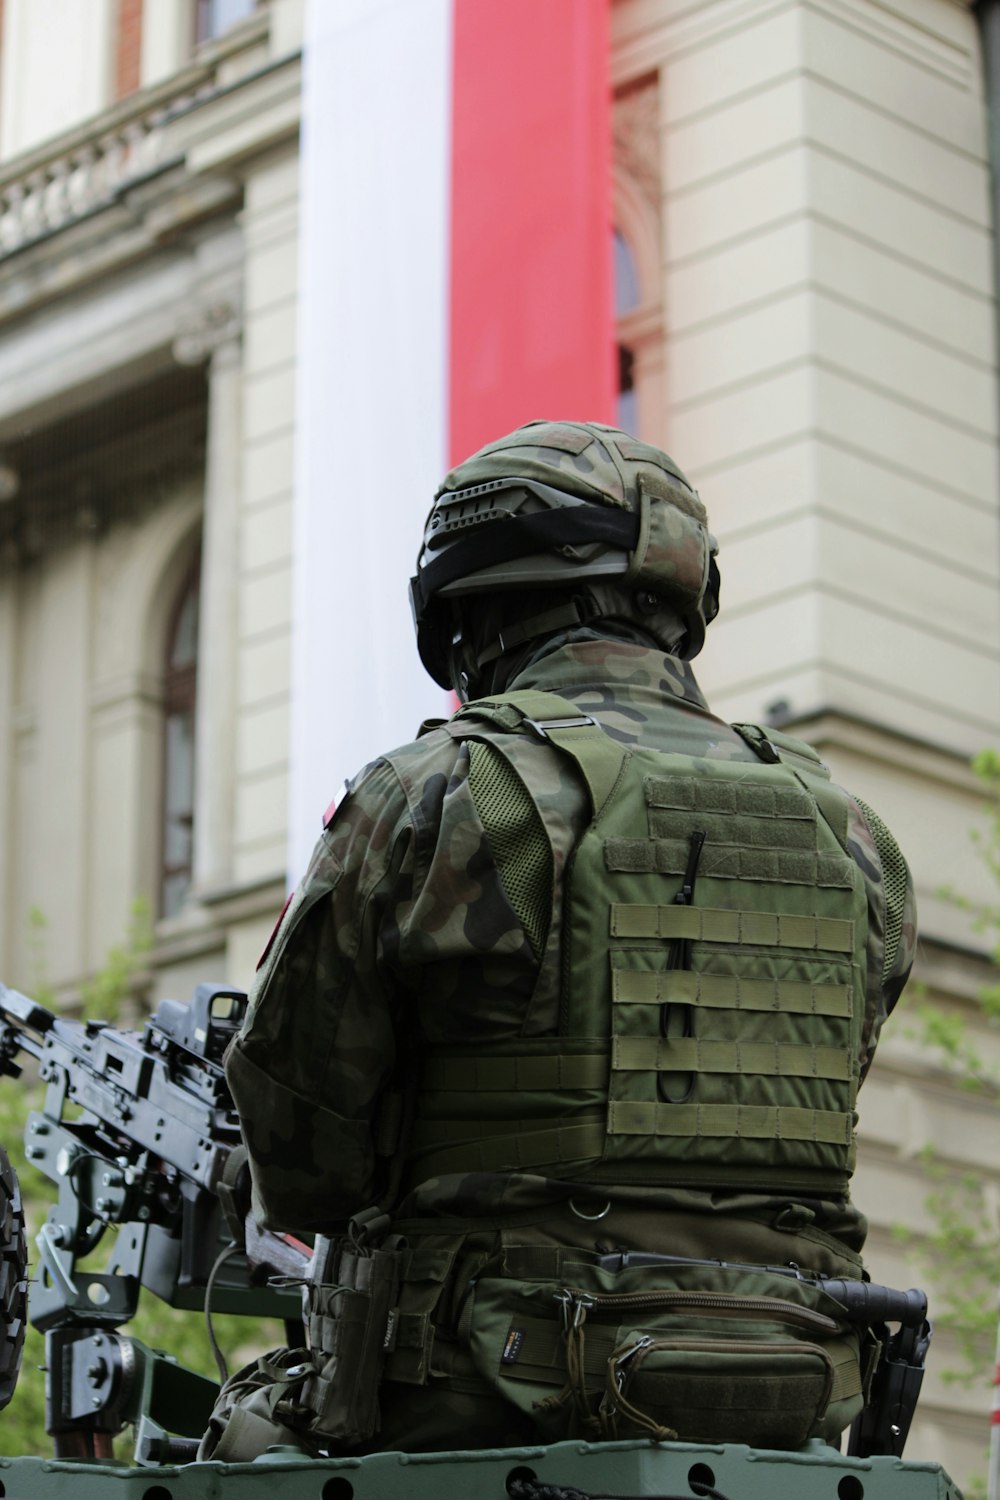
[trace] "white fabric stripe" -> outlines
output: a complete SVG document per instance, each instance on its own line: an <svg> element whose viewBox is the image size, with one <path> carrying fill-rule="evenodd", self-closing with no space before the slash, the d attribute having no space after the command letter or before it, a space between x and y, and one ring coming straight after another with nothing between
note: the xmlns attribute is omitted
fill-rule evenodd
<svg viewBox="0 0 1000 1500"><path fill-rule="evenodd" d="M423 716L447 712L444 696L423 670L416 652L406 590L432 494L446 466L447 396L446 372L448 193L450 166L451 0L310 0L307 7L302 162L297 462L294 537L289 853L290 879L298 879L320 830L321 814L340 783L380 752L412 737Z"/></svg>

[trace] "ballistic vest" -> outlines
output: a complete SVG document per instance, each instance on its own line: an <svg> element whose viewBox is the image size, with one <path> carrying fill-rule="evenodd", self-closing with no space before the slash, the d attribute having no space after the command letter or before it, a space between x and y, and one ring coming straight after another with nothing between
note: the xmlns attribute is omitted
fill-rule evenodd
<svg viewBox="0 0 1000 1500"><path fill-rule="evenodd" d="M513 733L537 736L569 760L588 792L592 816L571 858L564 907L559 1035L431 1050L423 1068L410 1165L422 1179L453 1172L529 1172L581 1181L844 1195L854 1166L858 1058L865 1003L867 900L862 874L847 851L848 801L809 747L769 730L737 725L739 759L706 758L617 742L577 706L552 694L528 691L466 706L447 727L456 739L483 740L502 754ZM502 801L483 820L492 846L504 848ZM519 795L532 795L517 776Z"/></svg>

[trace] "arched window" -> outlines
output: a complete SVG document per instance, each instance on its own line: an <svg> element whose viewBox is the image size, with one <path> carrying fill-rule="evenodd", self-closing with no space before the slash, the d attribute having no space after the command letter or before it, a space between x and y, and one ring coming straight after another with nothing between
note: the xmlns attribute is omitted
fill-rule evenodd
<svg viewBox="0 0 1000 1500"><path fill-rule="evenodd" d="M191 884L193 857L195 766L195 717L200 569L197 559L180 588L168 631L164 675L164 721L162 863L159 915L173 917L183 905Z"/></svg>
<svg viewBox="0 0 1000 1500"><path fill-rule="evenodd" d="M615 313L618 323L639 305L640 293L638 269L632 250L621 231L616 228L613 232L613 252ZM635 384L635 350L620 337L618 342L617 409L617 426L637 436L638 411Z"/></svg>

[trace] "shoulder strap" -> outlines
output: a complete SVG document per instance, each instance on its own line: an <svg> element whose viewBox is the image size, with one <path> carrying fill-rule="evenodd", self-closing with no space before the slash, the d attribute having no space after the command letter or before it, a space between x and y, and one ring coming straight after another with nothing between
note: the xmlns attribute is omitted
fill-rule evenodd
<svg viewBox="0 0 1000 1500"><path fill-rule="evenodd" d="M595 817L599 814L617 784L629 753L626 747L613 740L593 717L580 711L578 706L556 694L533 690L520 690L496 700L476 700L464 706L450 723L459 734L464 730L463 719L484 720L502 731L531 733L548 742L575 761L588 787Z"/></svg>

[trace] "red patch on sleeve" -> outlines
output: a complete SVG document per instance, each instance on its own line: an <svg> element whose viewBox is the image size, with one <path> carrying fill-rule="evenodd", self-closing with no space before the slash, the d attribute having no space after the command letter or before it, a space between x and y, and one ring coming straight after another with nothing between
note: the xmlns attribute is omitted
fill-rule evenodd
<svg viewBox="0 0 1000 1500"><path fill-rule="evenodd" d="M257 963L256 967L258 971L264 964L271 950L284 918L294 896L294 890L289 894Z"/></svg>
<svg viewBox="0 0 1000 1500"><path fill-rule="evenodd" d="M323 816L323 826L324 830L328 829L333 820L338 803L335 797L328 806Z"/></svg>

